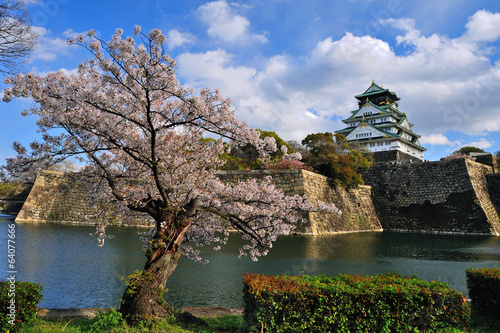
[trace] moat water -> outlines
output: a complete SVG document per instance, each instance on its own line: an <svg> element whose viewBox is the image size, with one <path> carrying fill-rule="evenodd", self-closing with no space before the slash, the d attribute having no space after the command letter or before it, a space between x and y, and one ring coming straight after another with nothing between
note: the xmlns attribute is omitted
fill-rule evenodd
<svg viewBox="0 0 500 333"><path fill-rule="evenodd" d="M242 307L242 275L247 272L271 274L297 274L320 275L352 274L369 275L393 271L409 276L415 275L423 279L446 282L453 288L467 295L465 270L470 267L500 267L500 237L474 236L447 236L385 233L361 233L325 236L290 236L280 238L268 255L253 263L249 258L237 258L238 250L242 243L239 234L231 234L229 243L217 252L208 249L201 254L211 262L206 265L195 263L186 258L181 258L178 268L167 283L166 300L177 308L185 306L207 306ZM43 301L39 306L47 308L66 308L117 307L125 287L124 281L120 278L143 268L145 257L141 251L142 244L137 235L138 229L108 228L108 232L116 237L107 241L103 247L98 247L96 239L89 235L96 229L92 227L46 224L16 224L15 231L16 280L43 283ZM13 223L6 215L0 215L0 246L4 254L0 258L0 270L3 281L8 277L7 246L8 225Z"/></svg>

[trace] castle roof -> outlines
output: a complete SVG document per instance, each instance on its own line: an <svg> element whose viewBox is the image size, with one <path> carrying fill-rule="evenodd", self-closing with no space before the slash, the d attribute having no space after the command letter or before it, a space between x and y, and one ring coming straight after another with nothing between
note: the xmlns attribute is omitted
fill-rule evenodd
<svg viewBox="0 0 500 333"><path fill-rule="evenodd" d="M390 91L389 89L385 89L381 86L377 85L372 79L372 84L366 89L364 93L357 95L353 96L356 98L361 101L362 100L363 100L367 97L372 97L375 95L387 95L391 96L395 101L401 100L400 99L395 93Z"/></svg>
<svg viewBox="0 0 500 333"><path fill-rule="evenodd" d="M388 147L391 149L398 149L408 151L413 150L412 155L421 157L421 152L427 150L420 145L419 141L420 135L418 135L412 130L413 124L409 122L406 113L399 111L397 102L401 99L393 92L378 85L372 80L372 84L361 94L354 96L358 101L358 109L352 111L349 117L342 120L348 127L334 132L343 135L350 141L357 141L376 151L387 150L386 144L380 145L375 143L383 141L388 142L401 142L396 145Z"/></svg>

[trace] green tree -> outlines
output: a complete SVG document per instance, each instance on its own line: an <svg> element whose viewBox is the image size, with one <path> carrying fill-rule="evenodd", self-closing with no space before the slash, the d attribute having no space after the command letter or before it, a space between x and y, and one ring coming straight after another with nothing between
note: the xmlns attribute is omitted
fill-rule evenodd
<svg viewBox="0 0 500 333"><path fill-rule="evenodd" d="M305 139L302 141L302 145L303 145L314 155L324 154L330 151L336 151L335 142L333 139L333 134L329 132L325 132L323 133L319 133L311 134L307 135Z"/></svg>
<svg viewBox="0 0 500 333"><path fill-rule="evenodd" d="M463 147L462 147L458 150L454 151L453 154L460 154L467 155L472 152L486 153L485 152L483 149L471 146L465 146Z"/></svg>
<svg viewBox="0 0 500 333"><path fill-rule="evenodd" d="M309 134L302 142L306 149L306 152L303 157L303 161L317 172L331 178L337 184L347 188L355 188L364 183L357 171L360 168L368 169L372 162L371 158L364 156L361 151L351 148L343 136L335 136L335 141L333 134L328 131L323 133Z"/></svg>
<svg viewBox="0 0 500 333"><path fill-rule="evenodd" d="M221 158L225 160L226 164L221 168L224 170L250 170L263 169L265 167L259 159L259 154L256 148L250 144L233 146L230 152L222 155ZM280 148L283 146L287 147L288 153L294 152L291 148L289 144L280 137L273 131L265 131L258 129L257 130L260 134L260 139L265 139L266 137L270 137L274 139L276 143L277 150L270 154L271 160L278 160L284 155Z"/></svg>
<svg viewBox="0 0 500 333"><path fill-rule="evenodd" d="M0 181L0 196L6 196L4 197L12 196L15 192L20 183L21 182L15 181L4 182Z"/></svg>
<svg viewBox="0 0 500 333"><path fill-rule="evenodd" d="M266 137L270 137L275 139L277 150L271 154L271 158L274 159L279 159L283 156L283 152L281 151L281 147L284 146L287 148L288 153L292 153L294 152L290 145L280 137L273 131L265 131L258 129L256 130L260 132L260 139L264 139Z"/></svg>
<svg viewBox="0 0 500 333"><path fill-rule="evenodd" d="M285 143L287 143L291 150L291 151L296 152L303 154L305 150L305 147L300 143L294 140L290 140Z"/></svg>

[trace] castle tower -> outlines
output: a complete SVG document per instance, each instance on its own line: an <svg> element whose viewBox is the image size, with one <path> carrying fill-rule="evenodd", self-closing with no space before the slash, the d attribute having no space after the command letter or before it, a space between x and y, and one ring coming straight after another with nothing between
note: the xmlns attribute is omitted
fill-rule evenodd
<svg viewBox="0 0 500 333"><path fill-rule="evenodd" d="M426 149L421 146L419 142L420 135L418 135L412 131L413 124L409 123L406 113L403 113L398 110L398 102L400 99L395 93L383 88L372 81L372 85L363 93L354 97L358 100L358 109L350 112L353 114L348 118L341 121L347 125L347 127L334 133L344 135L348 142L354 142L358 143L363 147L374 153L374 157L376 162L399 160L422 161L423 157L423 153Z"/></svg>

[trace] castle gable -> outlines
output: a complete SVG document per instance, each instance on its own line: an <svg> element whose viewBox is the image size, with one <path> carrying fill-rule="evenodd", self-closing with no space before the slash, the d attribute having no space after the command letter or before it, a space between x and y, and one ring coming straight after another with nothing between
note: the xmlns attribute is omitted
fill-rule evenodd
<svg viewBox="0 0 500 333"><path fill-rule="evenodd" d="M372 126L364 122L361 122L346 138L348 141L353 140L370 139L383 137L388 136L388 133L387 133Z"/></svg>
<svg viewBox="0 0 500 333"><path fill-rule="evenodd" d="M369 102L365 104L360 108L360 109L351 116L351 118L355 118L359 117L360 118L364 116L365 117L366 117L379 114L383 112L385 113L386 111L376 106L370 102Z"/></svg>
<svg viewBox="0 0 500 333"><path fill-rule="evenodd" d="M378 84L373 83L372 84L363 94L365 94L377 91L383 91L384 89L377 85Z"/></svg>
<svg viewBox="0 0 500 333"><path fill-rule="evenodd" d="M400 126L409 130L411 130L412 125L410 124L406 118L405 116L404 119L403 117L399 123Z"/></svg>

